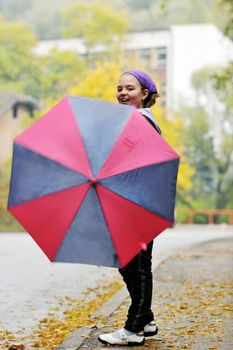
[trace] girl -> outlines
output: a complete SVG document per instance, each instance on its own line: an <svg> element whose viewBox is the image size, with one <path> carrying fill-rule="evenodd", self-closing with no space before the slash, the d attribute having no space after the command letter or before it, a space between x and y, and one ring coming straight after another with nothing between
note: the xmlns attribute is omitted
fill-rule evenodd
<svg viewBox="0 0 233 350"><path fill-rule="evenodd" d="M152 254L153 240L147 247L146 251L142 250L128 263L126 267L118 269L121 274L129 292L131 299L131 304L128 313L127 319L123 328L112 333L102 334L98 338L101 343L114 345L143 345L145 337L155 335L158 331L151 308L152 296ZM155 84L148 74L144 72L136 70L130 70L121 75L117 88L117 98L119 103L129 105L135 106L153 127L161 134L161 131L149 108L156 103L156 99L159 95Z"/></svg>

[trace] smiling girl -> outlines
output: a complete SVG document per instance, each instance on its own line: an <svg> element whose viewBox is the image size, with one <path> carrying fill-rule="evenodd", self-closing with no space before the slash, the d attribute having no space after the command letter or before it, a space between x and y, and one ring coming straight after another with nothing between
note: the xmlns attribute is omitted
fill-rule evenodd
<svg viewBox="0 0 233 350"><path fill-rule="evenodd" d="M112 333L99 335L99 341L104 344L132 346L130 345L143 345L145 338L157 334L158 328L155 322L153 313L151 309L152 297L152 255L153 241L148 244L146 249L138 253L124 268L120 268L119 271L122 276L130 295L131 303L124 327ZM161 131L149 107L156 103L156 99L159 95L155 84L148 74L144 72L136 70L131 70L123 73L120 78L117 87L117 98L120 104L130 105L136 107L157 132L161 134Z"/></svg>

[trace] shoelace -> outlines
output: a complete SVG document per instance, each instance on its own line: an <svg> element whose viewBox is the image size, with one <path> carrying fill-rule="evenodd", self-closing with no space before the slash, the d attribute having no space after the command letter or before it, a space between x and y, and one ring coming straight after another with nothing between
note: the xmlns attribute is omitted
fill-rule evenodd
<svg viewBox="0 0 233 350"><path fill-rule="evenodd" d="M127 341L127 337L123 334L122 333L121 338L122 340Z"/></svg>

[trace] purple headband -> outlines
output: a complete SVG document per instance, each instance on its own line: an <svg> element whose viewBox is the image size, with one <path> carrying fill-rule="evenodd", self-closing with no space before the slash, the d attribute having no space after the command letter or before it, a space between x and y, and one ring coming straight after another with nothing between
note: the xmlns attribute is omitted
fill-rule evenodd
<svg viewBox="0 0 233 350"><path fill-rule="evenodd" d="M134 76L140 83L142 86L148 89L150 93L155 92L153 93L158 93L157 88L155 84L148 74L142 71L138 70L129 70L127 71L126 71L122 74L130 74Z"/></svg>

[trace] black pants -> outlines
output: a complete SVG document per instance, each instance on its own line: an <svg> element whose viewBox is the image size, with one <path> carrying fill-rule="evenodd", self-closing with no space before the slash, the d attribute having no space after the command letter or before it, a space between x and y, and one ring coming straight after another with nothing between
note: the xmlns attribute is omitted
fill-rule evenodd
<svg viewBox="0 0 233 350"><path fill-rule="evenodd" d="M125 329L136 333L142 331L144 328L144 326L151 322L154 318L153 312L151 311L152 293L153 284L152 277L152 253L153 241L148 244L146 252L143 250L132 259L124 268L120 268L119 271L123 278L124 282L125 282L131 298L131 304L129 308L128 313L127 319L125 325Z"/></svg>

